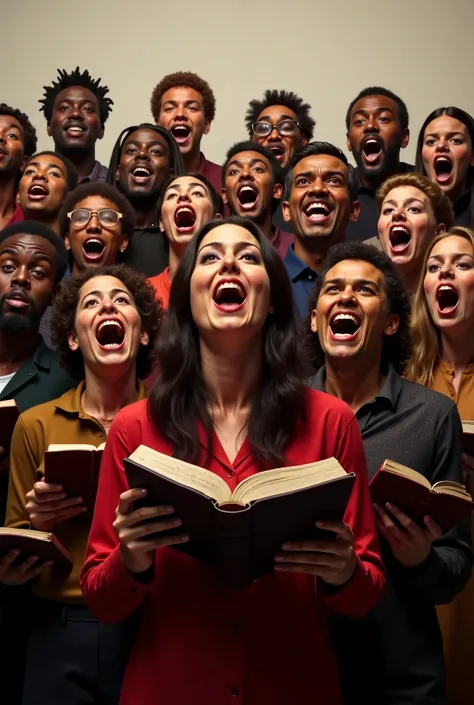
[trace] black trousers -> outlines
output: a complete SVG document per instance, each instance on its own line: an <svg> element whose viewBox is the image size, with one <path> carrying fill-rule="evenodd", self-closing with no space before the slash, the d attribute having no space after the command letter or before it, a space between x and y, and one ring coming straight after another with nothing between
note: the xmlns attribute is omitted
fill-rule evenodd
<svg viewBox="0 0 474 705"><path fill-rule="evenodd" d="M136 635L139 619L138 612L120 624L106 625L99 623L85 606L70 606L38 600L35 604L28 642L23 693L23 705L118 705L122 680L129 653Z"/></svg>

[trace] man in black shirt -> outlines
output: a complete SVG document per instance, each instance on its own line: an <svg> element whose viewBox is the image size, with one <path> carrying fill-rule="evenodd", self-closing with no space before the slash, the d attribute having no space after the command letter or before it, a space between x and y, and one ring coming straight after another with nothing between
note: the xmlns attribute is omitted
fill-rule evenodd
<svg viewBox="0 0 474 705"><path fill-rule="evenodd" d="M365 244L353 242L336 245L329 254L315 287L311 318L307 326L307 347L318 372L309 382L311 387L330 393L347 402L356 415L362 433L370 480L387 457L425 475L432 485L441 479L462 482L461 461L461 424L455 404L447 397L400 378L411 351L409 328L410 307L400 274L386 255ZM375 508L387 573L386 591L382 600L366 618L357 622L344 618L333 618L335 644L339 655L345 705L446 705L442 643L434 605L450 602L460 591L471 575L472 554L468 519L444 534L433 519L427 516L422 527L393 505Z"/></svg>
<svg viewBox="0 0 474 705"><path fill-rule="evenodd" d="M126 128L121 132L114 146L109 166L109 183L117 187L127 198L133 206L136 216L135 230L123 259L124 263L149 277L159 275L168 265L168 243L159 227L159 216L157 204L163 185L172 173L175 177L185 174L183 161L178 145L170 132L164 128L153 124L144 123Z"/></svg>
<svg viewBox="0 0 474 705"><path fill-rule="evenodd" d="M361 91L351 103L346 113L347 144L348 150L352 152L357 165L356 172L358 184L358 200L360 204L360 214L357 221L349 225L347 232L347 240L364 240L377 236L377 227L378 215L375 196L376 190L388 177L398 173L405 173L414 170L414 166L400 162L400 150L406 147L409 141L408 114L406 104L396 95L383 87L370 87Z"/></svg>

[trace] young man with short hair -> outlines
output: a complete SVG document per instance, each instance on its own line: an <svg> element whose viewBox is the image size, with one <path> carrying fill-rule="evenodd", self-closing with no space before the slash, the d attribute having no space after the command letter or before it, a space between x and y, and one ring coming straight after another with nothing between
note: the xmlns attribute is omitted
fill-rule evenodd
<svg viewBox="0 0 474 705"><path fill-rule="evenodd" d="M77 185L77 172L71 161L65 157L50 151L44 151L34 155L26 161L18 188L17 201L23 212L25 220L35 220L41 222L60 234L58 215L63 202L68 192L74 189Z"/></svg>
<svg viewBox="0 0 474 705"><path fill-rule="evenodd" d="M409 141L409 118L406 105L401 98L388 89L376 86L364 89L352 100L346 113L347 149L353 153L357 166L356 170L357 184L357 198L360 204L360 216L357 221L350 224L347 233L347 240L364 240L376 236L378 216L375 193L378 187L389 177L395 174L413 171L414 166L400 162L400 150L405 148Z"/></svg>
<svg viewBox="0 0 474 705"><path fill-rule="evenodd" d="M135 211L136 217L135 230L123 261L127 265L149 277L158 276L168 265L168 242L159 229L159 219L158 202L163 185L171 174L179 176L184 174L183 161L178 144L168 130L158 125L144 123L125 128L119 136L114 146L109 166L109 183L117 187L127 198Z"/></svg>
<svg viewBox="0 0 474 705"><path fill-rule="evenodd" d="M29 157L35 152L37 143L36 131L26 114L3 103L0 106L0 230L9 225L24 219L23 213L20 207L16 204L15 200L19 176L22 170L25 157Z"/></svg>
<svg viewBox="0 0 474 705"><path fill-rule="evenodd" d="M168 129L178 143L183 159L186 172L198 172L204 175L213 185L218 192L221 187L221 167L205 158L201 150L201 141L203 136L209 133L215 114L215 98L212 90L208 83L196 74L188 71L173 73L165 76L154 88L151 99L151 111L156 124Z"/></svg>
<svg viewBox="0 0 474 705"><path fill-rule="evenodd" d="M304 318L308 312L308 301L324 259L331 245L344 241L348 224L358 218L359 206L354 194L352 171L343 152L330 143L320 142L311 142L296 153L290 163L285 179L282 207L285 220L292 222L294 229L294 244L289 247L284 262L292 283L296 309L300 317Z"/></svg>
<svg viewBox="0 0 474 705"><path fill-rule="evenodd" d="M101 78L93 79L87 70L81 71L78 66L73 72L59 69L57 79L49 86L44 87L44 98L39 101L42 105L41 110L46 118L48 135L53 138L56 153L68 157L77 169L79 183L91 181L107 181L107 168L97 161L95 155L96 140L103 138L106 121L112 109L113 101L107 96L109 88L101 85Z"/></svg>
<svg viewBox="0 0 474 705"><path fill-rule="evenodd" d="M311 316L306 323L307 349L318 374L309 380L310 386L338 397L351 407L360 426L370 480L387 458L409 467L422 474L431 483L446 480L462 483L461 452L462 429L457 408L452 400L423 386L404 380L402 376L411 352L409 300L399 272L385 254L363 243L351 242L337 245L330 252L316 283L311 306ZM472 553L468 518L445 533L428 514L420 525L394 504L374 505L387 575L386 592L377 606L361 620L333 616L332 630L339 661L345 705L446 705L442 643L435 606L449 602L461 591L471 575Z"/></svg>
<svg viewBox="0 0 474 705"><path fill-rule="evenodd" d="M223 167L223 180L222 197L224 202L229 208L231 214L246 217L255 222L268 238L283 259L289 246L294 241L291 234L280 230L272 224L272 216L279 204L282 195L284 179L283 172L277 160L271 151L262 145L249 141L235 143L228 151Z"/></svg>

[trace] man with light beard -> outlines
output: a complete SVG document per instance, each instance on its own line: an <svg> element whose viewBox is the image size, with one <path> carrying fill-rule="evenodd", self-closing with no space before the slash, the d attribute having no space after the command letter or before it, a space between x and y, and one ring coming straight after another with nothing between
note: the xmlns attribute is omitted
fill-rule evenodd
<svg viewBox="0 0 474 705"><path fill-rule="evenodd" d="M278 252L283 259L289 246L293 241L292 235L279 229L272 224L272 217L276 209L280 204L284 179L283 172L277 160L271 151L258 143L247 141L235 144L228 150L223 167L223 180L222 197L224 202L233 214L248 218L257 224Z"/></svg>
<svg viewBox="0 0 474 705"><path fill-rule="evenodd" d="M405 148L409 141L409 118L407 108L403 100L392 92L382 87L370 87L361 91L351 103L346 113L347 149L353 153L357 166L356 172L357 182L357 198L360 204L360 215L357 221L350 224L347 231L347 240L364 240L377 236L378 211L376 201L376 190L386 179L395 174L413 171L415 167L400 161L400 150Z"/></svg>
<svg viewBox="0 0 474 705"><path fill-rule="evenodd" d="M351 168L344 153L332 144L323 142L313 142L308 144L295 154L290 163L285 179L282 207L285 220L291 221L294 227L294 244L289 247L285 257L284 262L291 280L296 311L303 318L308 314L308 301L323 261L330 247L344 240L348 224L356 220L359 212L359 205L356 199Z"/></svg>
<svg viewBox="0 0 474 705"><path fill-rule="evenodd" d="M177 176L184 175L183 160L177 143L169 131L162 127L152 124L144 123L126 128L120 134L114 146L109 166L109 183L115 186L128 198L136 213L136 226L123 260L125 264L149 277L159 275L168 266L168 243L159 228L159 214L157 204L163 185L171 173Z"/></svg>

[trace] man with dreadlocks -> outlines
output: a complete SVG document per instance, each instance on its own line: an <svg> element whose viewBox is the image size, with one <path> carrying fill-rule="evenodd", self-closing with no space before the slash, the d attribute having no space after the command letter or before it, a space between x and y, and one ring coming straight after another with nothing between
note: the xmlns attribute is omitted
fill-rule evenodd
<svg viewBox="0 0 474 705"><path fill-rule="evenodd" d="M78 68L69 73L65 70L58 69L58 78L49 86L44 87L44 98L40 101L42 110L46 118L48 135L52 137L56 152L70 159L77 171L79 183L91 181L107 181L107 168L99 163L95 157L95 145L97 140L103 137L105 123L112 109L113 101L105 95L109 92L108 86L100 86L101 79L93 79L87 70L82 71Z"/></svg>
<svg viewBox="0 0 474 705"><path fill-rule="evenodd" d="M22 209L19 205L15 206L15 197L25 158L31 156L35 152L37 142L35 129L25 114L5 104L0 104L0 230L13 223L24 220Z"/></svg>
<svg viewBox="0 0 474 705"><path fill-rule="evenodd" d="M164 128L150 123L144 123L126 128L120 134L113 149L109 169L108 182L118 188L128 199L134 208L136 216L136 226L123 257L124 263L149 277L158 276L168 265L168 241L159 228L159 216L157 204L163 185L170 175L179 176L185 174L183 160L177 143L170 132Z"/></svg>

